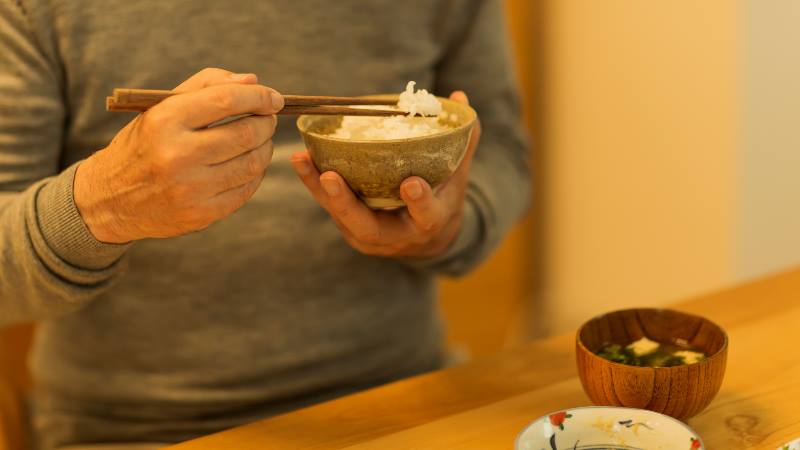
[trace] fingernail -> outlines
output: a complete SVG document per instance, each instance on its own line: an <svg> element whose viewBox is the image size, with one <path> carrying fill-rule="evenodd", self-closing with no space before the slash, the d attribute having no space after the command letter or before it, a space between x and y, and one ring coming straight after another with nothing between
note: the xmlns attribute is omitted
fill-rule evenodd
<svg viewBox="0 0 800 450"><path fill-rule="evenodd" d="M340 191L340 187L338 182L334 180L328 179L322 179L321 182L323 188L329 196L333 197L339 195Z"/></svg>
<svg viewBox="0 0 800 450"><path fill-rule="evenodd" d="M284 101L283 96L276 92L273 92L270 94L272 106L275 110L281 110L284 106Z"/></svg>
<svg viewBox="0 0 800 450"><path fill-rule="evenodd" d="M422 194L422 187L419 181L413 181L406 184L405 189L406 193L410 199L415 200L421 198Z"/></svg>
<svg viewBox="0 0 800 450"><path fill-rule="evenodd" d="M311 172L311 168L309 163L304 159L293 159L292 161L298 173L303 176L307 175Z"/></svg>

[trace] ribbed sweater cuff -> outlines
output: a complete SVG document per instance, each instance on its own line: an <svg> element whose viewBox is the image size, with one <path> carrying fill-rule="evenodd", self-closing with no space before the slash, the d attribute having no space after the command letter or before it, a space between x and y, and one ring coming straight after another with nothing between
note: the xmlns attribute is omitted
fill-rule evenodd
<svg viewBox="0 0 800 450"><path fill-rule="evenodd" d="M38 221L41 232L47 244L53 252L66 262L76 267L91 270L99 270L107 268L120 259L130 244L110 244L101 242L94 238L82 218L75 204L73 193L73 186L76 169L80 163L76 163L51 180L38 192L36 203Z"/></svg>

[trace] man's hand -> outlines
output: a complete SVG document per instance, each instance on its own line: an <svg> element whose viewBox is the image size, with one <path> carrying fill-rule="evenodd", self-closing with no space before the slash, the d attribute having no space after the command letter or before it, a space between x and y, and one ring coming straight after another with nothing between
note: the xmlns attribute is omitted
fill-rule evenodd
<svg viewBox="0 0 800 450"><path fill-rule="evenodd" d="M328 212L340 229L346 241L356 250L369 255L420 258L437 256L445 251L456 237L461 225L465 194L471 162L480 137L480 124L478 123L473 131L465 157L455 173L435 194L428 183L420 177L413 176L403 181L400 192L407 208L397 212L373 211L357 198L339 174L329 171L320 175L306 151L293 154L291 161L296 171L317 202ZM467 96L462 92L454 92L449 98L468 104Z"/></svg>
<svg viewBox="0 0 800 450"><path fill-rule="evenodd" d="M75 203L90 231L100 242L123 243L143 238L176 236L203 229L241 207L257 191L273 153L272 137L277 123L275 115L284 105L282 96L273 90L258 84L254 74L235 74L219 69L205 69L187 80L175 89L181 93L167 99L136 118L119 132L108 147L96 153L80 164L75 175L74 190ZM255 114L223 125L207 128L211 124L226 118L243 114Z"/></svg>

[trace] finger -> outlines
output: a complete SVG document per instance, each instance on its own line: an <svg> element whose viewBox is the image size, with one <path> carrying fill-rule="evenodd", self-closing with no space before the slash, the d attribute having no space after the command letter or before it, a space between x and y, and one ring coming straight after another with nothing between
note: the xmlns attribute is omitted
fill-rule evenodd
<svg viewBox="0 0 800 450"><path fill-rule="evenodd" d="M256 178L261 178L266 170L271 160L273 153L273 145L272 141L269 141L256 148L223 163L208 167L209 174L207 184L213 187L212 191L219 193L245 184Z"/></svg>
<svg viewBox="0 0 800 450"><path fill-rule="evenodd" d="M410 218L415 227L421 232L428 234L434 234L443 228L447 218L447 208L443 201L435 196L430 186L424 179L415 176L405 179L401 185L401 196L406 204Z"/></svg>
<svg viewBox="0 0 800 450"><path fill-rule="evenodd" d="M272 115L283 109L284 103L283 97L277 91L261 85L221 84L170 97L154 107L150 111L162 108L172 108L179 123L188 128L196 129L207 126L226 118L243 114Z"/></svg>
<svg viewBox="0 0 800 450"><path fill-rule="evenodd" d="M452 92L449 98L454 101L468 105L469 105L469 101L467 96L464 92L459 90L460 91L456 91Z"/></svg>
<svg viewBox="0 0 800 450"><path fill-rule="evenodd" d="M210 86L228 83L255 84L258 82L257 75L250 73L235 73L219 68L205 68L189 78L176 87L173 91L178 92L187 92L201 89Z"/></svg>
<svg viewBox="0 0 800 450"><path fill-rule="evenodd" d="M236 157L261 145L270 140L274 134L278 119L273 115L268 116L247 116L219 126L200 130L191 134L191 138L201 154L201 160L207 164L218 164Z"/></svg>
<svg viewBox="0 0 800 450"><path fill-rule="evenodd" d="M317 203L330 214L332 218L348 242L355 243L357 241L346 227L339 221L337 217L333 216L329 207L329 199L320 182L320 174L311 160L310 156L307 151L294 153L290 159L296 173Z"/></svg>
<svg viewBox="0 0 800 450"><path fill-rule="evenodd" d="M340 223L358 240L367 243L375 244L382 240L382 231L375 213L357 198L341 176L334 172L325 172L320 177L320 183L327 198L327 211Z"/></svg>
<svg viewBox="0 0 800 450"><path fill-rule="evenodd" d="M298 175L314 198L330 215L350 243L365 253L377 254L375 249L382 245L408 239L414 235L416 231L413 226L394 214L382 212L374 212L356 197L341 177L334 172L327 172L321 175L313 164L307 152L298 152L291 156L291 161ZM323 187L323 181L327 183L329 192ZM337 185L330 185L331 180ZM374 250L367 251L367 247ZM332 189L338 188L334 193Z"/></svg>
<svg viewBox="0 0 800 450"><path fill-rule="evenodd" d="M292 155L290 160L296 173L311 194L315 201L325 208L328 201L327 195L324 191L320 183L320 173L314 165L307 152L299 152Z"/></svg>
<svg viewBox="0 0 800 450"><path fill-rule="evenodd" d="M208 200L210 206L215 213L216 217L221 218L226 217L238 209L248 201L255 193L263 180L263 175L251 180L244 184L219 193Z"/></svg>

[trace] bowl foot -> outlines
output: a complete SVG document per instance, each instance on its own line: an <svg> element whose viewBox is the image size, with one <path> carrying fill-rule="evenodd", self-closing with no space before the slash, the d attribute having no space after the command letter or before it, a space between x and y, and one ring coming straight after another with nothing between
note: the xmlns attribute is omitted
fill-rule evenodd
<svg viewBox="0 0 800 450"><path fill-rule="evenodd" d="M401 208L405 206L405 204L402 200L398 199L390 198L365 198L361 199L372 209L379 210L393 210Z"/></svg>

